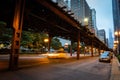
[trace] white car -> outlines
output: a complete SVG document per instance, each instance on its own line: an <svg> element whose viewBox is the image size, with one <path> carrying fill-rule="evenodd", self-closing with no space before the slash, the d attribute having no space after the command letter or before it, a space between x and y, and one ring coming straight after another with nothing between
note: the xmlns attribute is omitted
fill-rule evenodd
<svg viewBox="0 0 120 80"><path fill-rule="evenodd" d="M110 51L105 51L100 55L99 60L99 62L104 61L106 61L110 63L113 55L112 55Z"/></svg>

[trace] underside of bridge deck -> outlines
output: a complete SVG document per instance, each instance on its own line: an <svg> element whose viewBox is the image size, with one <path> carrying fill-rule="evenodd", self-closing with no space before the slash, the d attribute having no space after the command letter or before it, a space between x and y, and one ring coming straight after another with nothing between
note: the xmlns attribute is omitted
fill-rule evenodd
<svg viewBox="0 0 120 80"><path fill-rule="evenodd" d="M38 32L46 32L52 36L60 37L74 41L78 42L78 44L80 40L80 42L84 42L87 45L91 45L97 48L106 49L104 50L109 50L109 48L97 38L94 34L89 31L89 29L84 26L80 26L82 25L76 20L61 7L58 6L57 3L55 3L50 0L9 0L7 1L3 0L0 4L0 21L3 21L7 23L7 27L5 28L13 28L14 30L14 36L16 36L17 37L13 37L13 49L11 55L11 68L17 67L18 61L18 53L20 45L20 35L23 29L24 30ZM17 56L13 56L15 53Z"/></svg>

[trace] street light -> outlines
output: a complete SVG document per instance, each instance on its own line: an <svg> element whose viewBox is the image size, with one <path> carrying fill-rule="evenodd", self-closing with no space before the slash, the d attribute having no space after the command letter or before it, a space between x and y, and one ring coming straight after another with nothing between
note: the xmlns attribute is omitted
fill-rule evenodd
<svg viewBox="0 0 120 80"><path fill-rule="evenodd" d="M87 28L90 32L89 21L89 20L86 16L83 21L85 22L83 22L85 27L86 27L86 30Z"/></svg>
<svg viewBox="0 0 120 80"><path fill-rule="evenodd" d="M117 48L117 53L120 54L119 51L120 53L120 31L115 31L114 35L115 33L115 39L114 43L118 45Z"/></svg>
<svg viewBox="0 0 120 80"><path fill-rule="evenodd" d="M88 18L84 18L84 25L87 26L88 26Z"/></svg>
<svg viewBox="0 0 120 80"><path fill-rule="evenodd" d="M119 44L115 41L114 40L114 44L113 48L116 49L118 45Z"/></svg>
<svg viewBox="0 0 120 80"><path fill-rule="evenodd" d="M49 41L49 39L47 38L43 40L45 41L43 42L48 43Z"/></svg>
<svg viewBox="0 0 120 80"><path fill-rule="evenodd" d="M114 41L114 44L118 44L119 43L118 39L117 41Z"/></svg>
<svg viewBox="0 0 120 80"><path fill-rule="evenodd" d="M49 47L49 39L47 37L45 40L44 38L44 42L48 45L45 47L48 47L47 50Z"/></svg>

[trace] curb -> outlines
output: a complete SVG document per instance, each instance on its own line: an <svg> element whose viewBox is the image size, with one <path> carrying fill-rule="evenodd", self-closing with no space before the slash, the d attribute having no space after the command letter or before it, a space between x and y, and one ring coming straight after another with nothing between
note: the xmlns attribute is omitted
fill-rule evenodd
<svg viewBox="0 0 120 80"><path fill-rule="evenodd" d="M114 56L113 59L111 69L111 73L110 80L120 80L120 64L116 56Z"/></svg>
<svg viewBox="0 0 120 80"><path fill-rule="evenodd" d="M120 63L118 59L117 58L117 62L119 70L120 70Z"/></svg>

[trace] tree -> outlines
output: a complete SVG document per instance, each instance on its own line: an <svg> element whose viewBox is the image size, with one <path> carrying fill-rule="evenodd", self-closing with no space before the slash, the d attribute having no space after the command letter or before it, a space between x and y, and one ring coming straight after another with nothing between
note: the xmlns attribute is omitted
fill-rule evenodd
<svg viewBox="0 0 120 80"><path fill-rule="evenodd" d="M4 33L6 29L5 27L7 26L7 23L3 21L0 21L0 35L1 37Z"/></svg>
<svg viewBox="0 0 120 80"><path fill-rule="evenodd" d="M7 26L7 23L2 21L0 21L0 42L7 46L8 45L9 45L12 39L12 34L13 30L10 28L5 27Z"/></svg>
<svg viewBox="0 0 120 80"><path fill-rule="evenodd" d="M44 39L48 38L48 34L42 33L35 33L27 31L23 31L22 33L21 46L27 47L30 48L39 49L44 47L42 46L46 46L46 42L45 44ZM51 47L56 50L62 47L62 45L59 39L55 37L51 40Z"/></svg>
<svg viewBox="0 0 120 80"><path fill-rule="evenodd" d="M32 36L34 35L30 33L32 32L27 31L23 31L22 33L21 42L21 46L26 47L32 47L32 45L31 45L33 41L33 39L36 37Z"/></svg>
<svg viewBox="0 0 120 80"><path fill-rule="evenodd" d="M51 47L56 50L60 49L62 46L62 45L59 39L55 37L52 39Z"/></svg>
<svg viewBox="0 0 120 80"><path fill-rule="evenodd" d="M44 44L43 45L44 41L44 37L47 37L45 36L49 37L46 35L41 33L34 33L35 39L34 37L33 44L34 48L42 48L42 47Z"/></svg>
<svg viewBox="0 0 120 80"><path fill-rule="evenodd" d="M77 42L74 42L72 46L72 49L75 51L77 51Z"/></svg>
<svg viewBox="0 0 120 80"><path fill-rule="evenodd" d="M48 34L44 33L40 33L36 32L38 33L31 31L22 31L21 40L21 46L28 48L31 48L29 49L34 48L39 49L46 45L44 41L45 38L48 38ZM7 42L11 42L12 41L13 31L11 28L6 28L7 24L5 22L1 21L0 22L0 42L4 43ZM52 48L56 50L62 47L62 45L59 39L55 37L52 39L51 46Z"/></svg>

